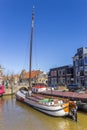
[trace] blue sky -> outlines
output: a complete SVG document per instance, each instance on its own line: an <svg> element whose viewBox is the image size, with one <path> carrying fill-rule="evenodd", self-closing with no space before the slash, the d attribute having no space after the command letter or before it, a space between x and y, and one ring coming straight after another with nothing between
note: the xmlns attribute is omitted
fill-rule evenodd
<svg viewBox="0 0 87 130"><path fill-rule="evenodd" d="M35 7L35 21L34 27L33 48L33 59L32 68L33 70L38 69L48 72L50 68L66 65L72 64L72 58L76 52L78 48L83 47L87 47L87 0L0 0L0 63L4 68L4 72L7 73L20 73L22 69L26 69L28 72L29 64L29 46L30 40L31 20L31 16L33 4Z"/></svg>

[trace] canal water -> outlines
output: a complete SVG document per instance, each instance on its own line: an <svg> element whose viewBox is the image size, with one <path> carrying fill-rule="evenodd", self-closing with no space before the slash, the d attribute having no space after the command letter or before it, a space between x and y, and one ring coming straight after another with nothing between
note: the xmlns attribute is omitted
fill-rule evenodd
<svg viewBox="0 0 87 130"><path fill-rule="evenodd" d="M51 117L40 112L35 110L30 107L26 105L21 103L21 102L16 101L15 96L5 96L1 98L0 99L0 130L87 130L87 115L86 113L78 112L78 121L77 123L68 118L59 118Z"/></svg>

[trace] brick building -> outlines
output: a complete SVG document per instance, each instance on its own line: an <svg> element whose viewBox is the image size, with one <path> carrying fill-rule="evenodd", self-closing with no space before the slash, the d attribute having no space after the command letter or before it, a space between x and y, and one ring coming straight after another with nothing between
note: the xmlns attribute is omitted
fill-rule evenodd
<svg viewBox="0 0 87 130"><path fill-rule="evenodd" d="M50 69L48 76L48 84L52 86L65 85L66 85L70 84L74 82L73 75L73 67L71 66L66 65L68 66L63 66L55 68Z"/></svg>

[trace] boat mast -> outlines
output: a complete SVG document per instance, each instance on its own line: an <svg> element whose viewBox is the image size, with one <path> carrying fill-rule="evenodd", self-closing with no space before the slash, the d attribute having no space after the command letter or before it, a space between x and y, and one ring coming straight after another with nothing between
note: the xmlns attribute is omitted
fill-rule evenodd
<svg viewBox="0 0 87 130"><path fill-rule="evenodd" d="M31 75L32 63L32 46L33 36L34 24L34 8L33 6L32 13L32 20L31 31L30 44L30 56L29 69L29 88L31 88L32 87L31 82Z"/></svg>

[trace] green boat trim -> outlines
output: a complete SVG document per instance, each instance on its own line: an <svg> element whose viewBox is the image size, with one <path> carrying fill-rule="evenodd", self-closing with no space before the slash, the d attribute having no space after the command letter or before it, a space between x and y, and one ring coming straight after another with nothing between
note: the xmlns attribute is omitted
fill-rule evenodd
<svg viewBox="0 0 87 130"><path fill-rule="evenodd" d="M52 102L53 102L53 99L46 98L41 100L40 99L40 103Z"/></svg>

